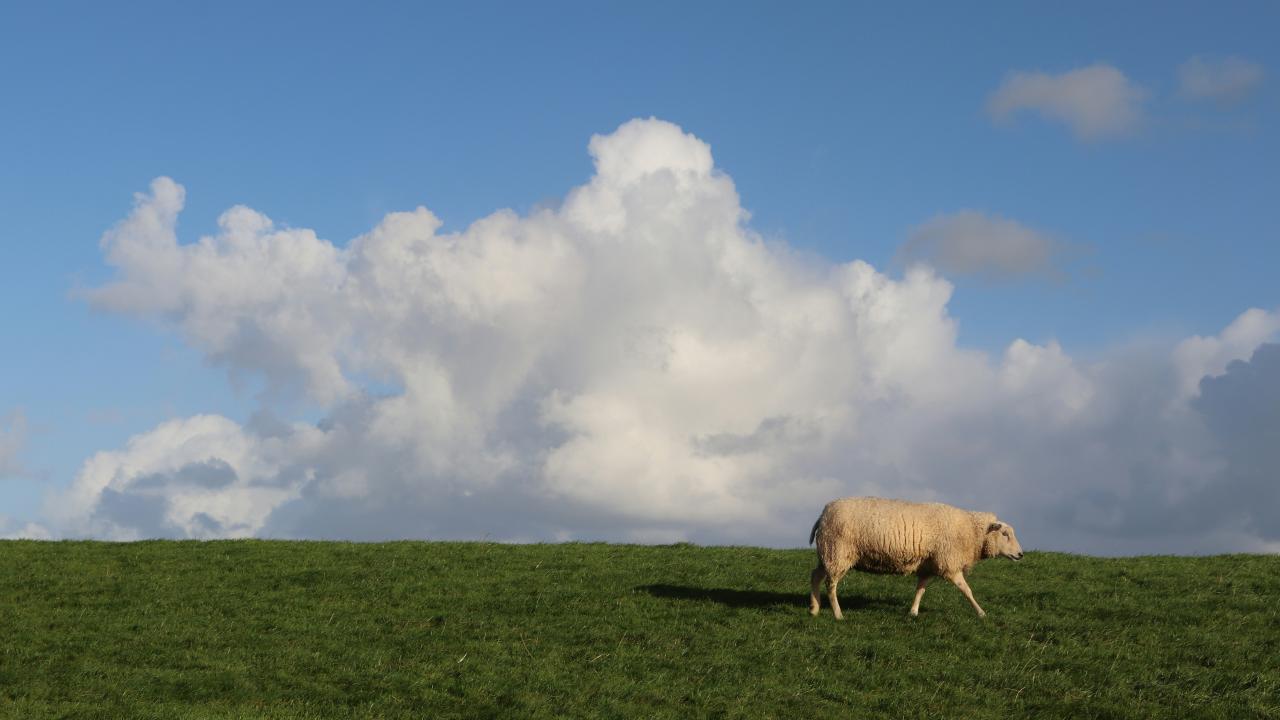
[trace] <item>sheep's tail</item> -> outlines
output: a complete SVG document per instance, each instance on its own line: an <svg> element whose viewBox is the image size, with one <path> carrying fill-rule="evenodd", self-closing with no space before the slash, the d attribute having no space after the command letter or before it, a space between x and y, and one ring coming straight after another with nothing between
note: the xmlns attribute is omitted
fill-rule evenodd
<svg viewBox="0 0 1280 720"><path fill-rule="evenodd" d="M812 528L809 540L809 544L814 544L816 536L822 520L822 516L820 516L815 522Z"/></svg>

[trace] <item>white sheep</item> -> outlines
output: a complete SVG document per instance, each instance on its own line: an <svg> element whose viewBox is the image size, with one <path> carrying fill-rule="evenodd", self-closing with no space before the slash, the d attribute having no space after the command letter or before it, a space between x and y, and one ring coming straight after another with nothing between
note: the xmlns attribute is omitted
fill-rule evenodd
<svg viewBox="0 0 1280 720"><path fill-rule="evenodd" d="M811 532L810 543L816 543L818 564L811 574L811 616L820 612L819 588L825 577L829 601L836 619L843 618L837 595L837 584L850 569L887 574L918 574L918 584L909 615L916 616L928 581L935 575L948 579L965 595L979 616L985 616L965 580L964 573L981 559L999 557L1021 560L1023 553L1012 527L999 521L993 513L968 511L941 503L921 503L869 497L853 497L834 500L826 505Z"/></svg>

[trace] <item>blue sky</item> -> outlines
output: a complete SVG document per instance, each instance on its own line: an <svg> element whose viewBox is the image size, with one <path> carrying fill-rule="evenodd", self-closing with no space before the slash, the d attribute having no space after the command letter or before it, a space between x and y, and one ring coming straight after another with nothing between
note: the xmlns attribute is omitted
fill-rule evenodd
<svg viewBox="0 0 1280 720"><path fill-rule="evenodd" d="M0 8L0 314L5 372L0 373L0 429L23 439L10 477L0 481L0 513L14 526L47 520L49 498L68 487L86 460L172 419L216 412L243 424L264 407L289 420L319 420L334 409L311 396L267 404L258 393L269 383L249 365L235 373L166 313L128 313L93 305L85 293L117 278L98 242L157 176L170 176L187 189L177 235L182 244L216 232L219 213L240 203L343 248L390 213L426 205L452 233L503 207L522 215L559 204L594 175L587 143L634 118L660 118L709 145L718 169L732 179L751 230L827 265L864 260L891 278L903 278L900 248L928 222L967 211L1012 221L1056 249L1052 270L978 275L938 270L955 288L946 310L958 325L958 345L997 358L1019 337L1041 347L1054 342L1079 363L1103 363L1121 348L1218 334L1247 309L1278 310L1280 97L1278 88L1280 12L1273 3L1077 4L1059 9L1023 4L899 8L869 4L647 3L642 8L606 3L472 4L449 9L417 4L150 4L38 3ZM1097 65L1119 72L1138 115L1121 131L1083 138L1065 121L1032 104L998 118L991 100L1016 72L1052 78ZM1256 72L1231 96L1190 97L1179 70L1197 56L1216 67L1233 58Z"/></svg>

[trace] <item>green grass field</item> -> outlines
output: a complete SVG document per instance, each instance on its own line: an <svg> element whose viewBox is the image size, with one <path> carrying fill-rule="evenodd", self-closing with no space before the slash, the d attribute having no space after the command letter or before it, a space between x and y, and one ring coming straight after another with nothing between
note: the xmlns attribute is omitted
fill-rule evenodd
<svg viewBox="0 0 1280 720"><path fill-rule="evenodd" d="M1021 563L987 560L970 573L970 585L990 616L979 620L954 586L935 580L916 619L907 616L915 578L851 574L840 588L846 621L807 615L807 583L813 552L738 547L420 543L363 544L261 541L107 543L0 541L0 718L687 717L1280 717L1280 556L1097 558L1033 552Z"/></svg>

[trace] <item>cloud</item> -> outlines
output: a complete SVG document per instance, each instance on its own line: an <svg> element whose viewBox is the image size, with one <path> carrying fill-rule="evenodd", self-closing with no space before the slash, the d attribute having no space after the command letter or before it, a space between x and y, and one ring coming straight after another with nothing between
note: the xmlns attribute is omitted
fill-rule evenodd
<svg viewBox="0 0 1280 720"><path fill-rule="evenodd" d="M1000 86L987 99L987 111L995 121L1004 121L1023 111L1034 111L1049 119L1060 121L1068 125L1077 138L1083 141L1094 141L1126 135L1136 129L1143 121L1143 105L1149 94L1146 90L1130 81L1119 69L1103 63L1093 65L1054 75L1041 72L1014 72L1007 75Z"/></svg>
<svg viewBox="0 0 1280 720"><path fill-rule="evenodd" d="M896 253L899 264L927 263L949 276L978 276L990 280L1010 280L1027 276L1061 278L1065 274L1054 264L1065 248L1053 239L1014 220L970 210L948 215L940 215L913 229L907 240Z"/></svg>
<svg viewBox="0 0 1280 720"><path fill-rule="evenodd" d="M261 533L272 510L296 496L306 476L292 477L289 472L305 455L306 443L321 431L303 425L290 428L286 439L261 436L224 417L203 415L167 422L130 440L125 450L98 453L84 464L72 487L50 511L55 521L83 535L121 539L156 537L187 537L204 538L253 535Z"/></svg>
<svg viewBox="0 0 1280 720"><path fill-rule="evenodd" d="M0 478L15 477L24 474L23 465L21 461L21 454L26 443L27 433L27 423L25 414L20 408L12 411L6 416L0 419Z"/></svg>
<svg viewBox="0 0 1280 720"><path fill-rule="evenodd" d="M49 529L39 523L29 522L19 525L14 520L0 514L0 540L18 540L22 539L33 540L49 540L55 538Z"/></svg>
<svg viewBox="0 0 1280 720"><path fill-rule="evenodd" d="M1244 312L1217 336L1208 337L1194 336L1181 341L1174 350L1173 358L1178 374L1179 393L1184 397L1198 395L1202 378L1217 376L1223 373L1231 362L1247 358L1252 351L1263 343L1280 336L1280 314L1271 313L1255 307Z"/></svg>
<svg viewBox="0 0 1280 720"><path fill-rule="evenodd" d="M1261 65L1236 56L1215 58L1196 55L1178 67L1179 94L1182 98L1195 101L1209 100L1225 104L1235 103L1247 97L1263 82L1265 74Z"/></svg>
<svg viewBox="0 0 1280 720"><path fill-rule="evenodd" d="M352 332L339 290L345 277L344 253L309 230L276 229L268 218L241 205L231 208L218 217L219 236L202 238L195 245L179 246L174 227L185 200L185 190L167 177L153 181L150 195L136 194L133 214L102 237L107 262L127 273L127 279L87 293L94 304L110 311L180 318L180 327L192 343L206 351L210 360L235 372L248 371L264 374L273 393L304 392L324 403L351 393L349 382L338 366L338 341ZM437 221L422 209L427 224Z"/></svg>
<svg viewBox="0 0 1280 720"><path fill-rule="evenodd" d="M1274 510L1280 506L1280 356L1280 344L1271 343L1260 346L1249 359L1232 361L1221 375L1205 378L1201 383L1201 394L1192 404L1205 420L1225 462L1223 481L1206 490L1191 503L1197 514L1206 514L1222 523L1235 523L1269 541L1280 541L1280 516Z"/></svg>
<svg viewBox="0 0 1280 720"><path fill-rule="evenodd" d="M427 208L390 214L369 232L341 247L241 206L225 212L214 235L180 244L174 230L185 192L171 180L160 178L102 243L115 278L88 296L99 308L170 322L195 349L236 375L261 379L260 409L245 421L207 414L170 420L84 462L71 487L48 508L52 531L64 536L137 537L482 538L509 540L599 539L800 545L824 501L848 494L889 495L993 510L1017 525L1027 546L1107 553L1256 549L1274 541L1267 526L1237 522L1257 494L1224 495L1212 516L1190 523L1185 499L1250 484L1232 479L1234 446L1220 442L1208 413L1181 391L1191 373L1225 371L1264 340L1252 323L1269 326L1276 314L1254 310L1196 351L1137 345L1082 364L1057 345L1014 340L998 358L957 346L950 283L922 265L893 278L862 261L823 265L766 242L750 229L732 180L715 168L708 145L670 123L635 120L589 141L596 174L552 209L494 213L450 234ZM295 393L324 409L319 423L282 419Z"/></svg>

